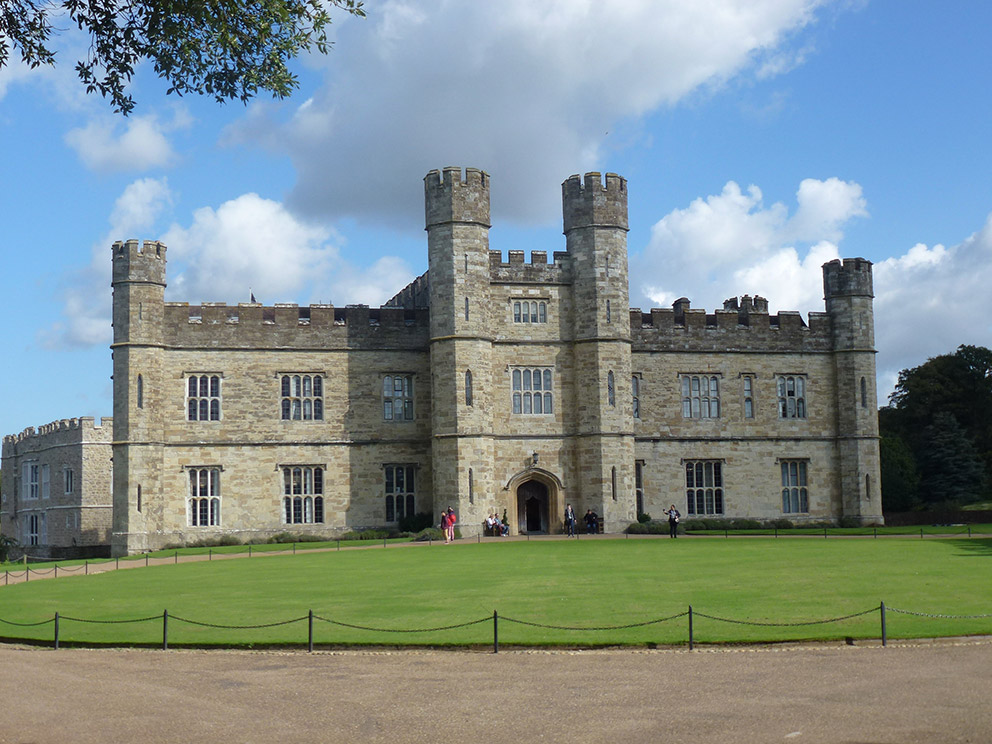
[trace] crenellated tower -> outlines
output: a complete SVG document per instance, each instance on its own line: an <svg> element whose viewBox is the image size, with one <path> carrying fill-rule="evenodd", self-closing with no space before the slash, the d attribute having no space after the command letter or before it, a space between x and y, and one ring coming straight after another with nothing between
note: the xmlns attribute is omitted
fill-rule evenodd
<svg viewBox="0 0 992 744"><path fill-rule="evenodd" d="M607 531L618 531L637 517L634 493L634 447L631 386L631 344L626 233L628 229L627 181L614 173L592 173L571 176L562 185L564 235L573 268L573 318L575 383L572 402L578 435L575 439L577 449L579 505L602 513Z"/></svg>
<svg viewBox="0 0 992 744"><path fill-rule="evenodd" d="M836 408L842 515L859 519L865 523L879 523L882 519L880 488L879 432L878 427L874 335L872 263L862 258L829 261L823 267L823 279L826 310L831 319L836 380Z"/></svg>
<svg viewBox="0 0 992 744"><path fill-rule="evenodd" d="M425 221L428 234L432 388L432 458L434 514L450 505L458 512L463 532L472 532L493 508L493 422L492 317L489 264L490 193L489 174L477 169L446 168L429 172L425 178Z"/></svg>
<svg viewBox="0 0 992 744"><path fill-rule="evenodd" d="M155 509L153 494L159 493L162 462L162 417L165 409L163 393L165 383L162 373L162 347L166 277L166 246L159 242L129 240L114 243L112 249L113 326L114 336L112 347L114 402L113 440L113 520L112 550L115 555L124 555L146 549L143 515L151 505Z"/></svg>

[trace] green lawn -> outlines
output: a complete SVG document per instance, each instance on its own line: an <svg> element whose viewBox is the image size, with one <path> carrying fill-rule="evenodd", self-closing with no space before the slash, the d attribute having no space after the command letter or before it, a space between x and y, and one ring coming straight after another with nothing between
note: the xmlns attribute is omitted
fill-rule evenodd
<svg viewBox="0 0 992 744"><path fill-rule="evenodd" d="M636 628L595 631L545 629L511 622L517 620L551 625L587 627L641 623L682 613L692 604L697 643L880 637L879 612L822 626L769 627L724 623L700 615L761 622L792 623L839 617L887 605L890 638L992 633L992 617L973 619L923 618L892 612L896 609L943 615L992 614L992 539L756 539L639 539L473 543L350 551L314 552L139 568L89 576L75 575L0 588L0 635L11 638L52 640L53 623L28 628L9 624L45 621L60 613L60 642L161 644L163 608L169 610L169 644L229 645L306 643L306 620L264 629L215 629L189 624L182 619L224 625L255 625L303 618L313 609L316 644L492 644L492 611L500 614L499 632L501 644L678 644L687 642L687 617ZM400 629L422 629L488 619L484 623L446 631L404 633L371 631L333 625L320 617L354 625ZM70 619L117 620L153 617L153 621L122 624L83 623Z"/></svg>

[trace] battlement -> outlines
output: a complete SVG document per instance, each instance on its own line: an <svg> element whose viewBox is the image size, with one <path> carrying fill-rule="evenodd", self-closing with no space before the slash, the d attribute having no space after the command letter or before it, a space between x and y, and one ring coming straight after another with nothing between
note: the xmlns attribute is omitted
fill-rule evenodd
<svg viewBox="0 0 992 744"><path fill-rule="evenodd" d="M824 295L826 299L842 296L860 296L873 297L872 263L868 260L863 258L851 258L842 260L836 259L823 265L823 277Z"/></svg>
<svg viewBox="0 0 992 744"><path fill-rule="evenodd" d="M509 250L506 262L500 250L489 250L490 266L490 281L500 283L540 283L551 284L572 283L572 256L565 251L555 251L552 255L553 262L549 264L547 251L532 251L530 264L525 262L525 251Z"/></svg>
<svg viewBox="0 0 992 744"><path fill-rule="evenodd" d="M562 185L563 217L564 230L566 234L572 229L586 227L615 227L626 231L628 227L627 192L627 181L616 173L607 173L604 182L601 174L597 172L588 172L581 180L579 175L571 175Z"/></svg>
<svg viewBox="0 0 992 744"><path fill-rule="evenodd" d="M36 427L28 427L18 434L4 436L2 441L4 448L18 445L35 440L41 445L48 446L55 442L43 442L42 439L51 439L55 435L64 435L69 434L72 441L81 441L85 438L96 439L109 442L112 432L112 417L103 417L98 424L94 417L80 417L59 420Z"/></svg>
<svg viewBox="0 0 992 744"><path fill-rule="evenodd" d="M218 303L195 305L183 302L167 302L164 309L163 341L167 346L254 349L291 348L382 348L386 347L415 348L426 345L429 334L429 312L427 308L409 308L401 306L387 306L372 308L365 305L334 306L327 304L313 304L301 307L293 303L280 303L269 307L256 303L240 303L235 306Z"/></svg>
<svg viewBox="0 0 992 744"><path fill-rule="evenodd" d="M490 178L487 172L473 168L462 169L457 167L445 167L442 172L431 170L424 178L425 196L425 219L426 227L452 222L469 223L490 227Z"/></svg>
<svg viewBox="0 0 992 744"><path fill-rule="evenodd" d="M736 297L726 301L723 309L708 314L704 309L691 309L689 299L681 298L674 303L672 309L652 309L647 314L636 308L630 310L630 322L635 351L669 350L692 351L830 351L832 347L831 318L827 313L810 312L808 325L797 311L783 311L771 316L767 310L767 299L744 297L741 303Z"/></svg>
<svg viewBox="0 0 992 744"><path fill-rule="evenodd" d="M414 280L384 304L384 307L400 307L408 309L428 308L430 304L429 272L425 272Z"/></svg>
<svg viewBox="0 0 992 744"><path fill-rule="evenodd" d="M130 281L165 284L166 268L166 246L158 241L142 241L131 239L126 241L117 241L112 244L113 267L113 282Z"/></svg>

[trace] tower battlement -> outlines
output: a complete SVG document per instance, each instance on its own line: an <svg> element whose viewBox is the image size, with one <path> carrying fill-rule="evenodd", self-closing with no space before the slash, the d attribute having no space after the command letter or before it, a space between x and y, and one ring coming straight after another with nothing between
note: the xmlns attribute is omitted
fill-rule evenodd
<svg viewBox="0 0 992 744"><path fill-rule="evenodd" d="M601 172L587 172L582 179L577 173L565 180L562 185L563 214L564 232L568 233L573 228L604 226L628 230L627 203L627 181L616 173L606 173L604 184Z"/></svg>
<svg viewBox="0 0 992 744"><path fill-rule="evenodd" d="M436 169L429 172L424 178L425 194L425 209L426 227L451 222L473 223L490 227L490 182L489 173L475 168L467 168L463 171L458 167L446 167L440 172Z"/></svg>
<svg viewBox="0 0 992 744"><path fill-rule="evenodd" d="M134 281L160 284L165 285L166 245L158 241L142 241L131 239L126 241L117 241L112 244L113 266L113 282Z"/></svg>
<svg viewBox="0 0 992 744"><path fill-rule="evenodd" d="M872 263L868 260L863 258L851 258L842 260L836 259L823 265L824 296L828 299L833 297L846 296L862 296L873 297Z"/></svg>

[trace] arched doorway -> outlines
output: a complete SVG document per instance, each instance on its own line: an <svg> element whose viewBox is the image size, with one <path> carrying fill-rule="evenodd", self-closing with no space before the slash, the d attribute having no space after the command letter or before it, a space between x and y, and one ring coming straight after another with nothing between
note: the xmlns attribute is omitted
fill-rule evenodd
<svg viewBox="0 0 992 744"><path fill-rule="evenodd" d="M550 524L549 517L549 500L548 487L537 480L528 480L520 485L517 489L517 501L518 533L548 533Z"/></svg>

